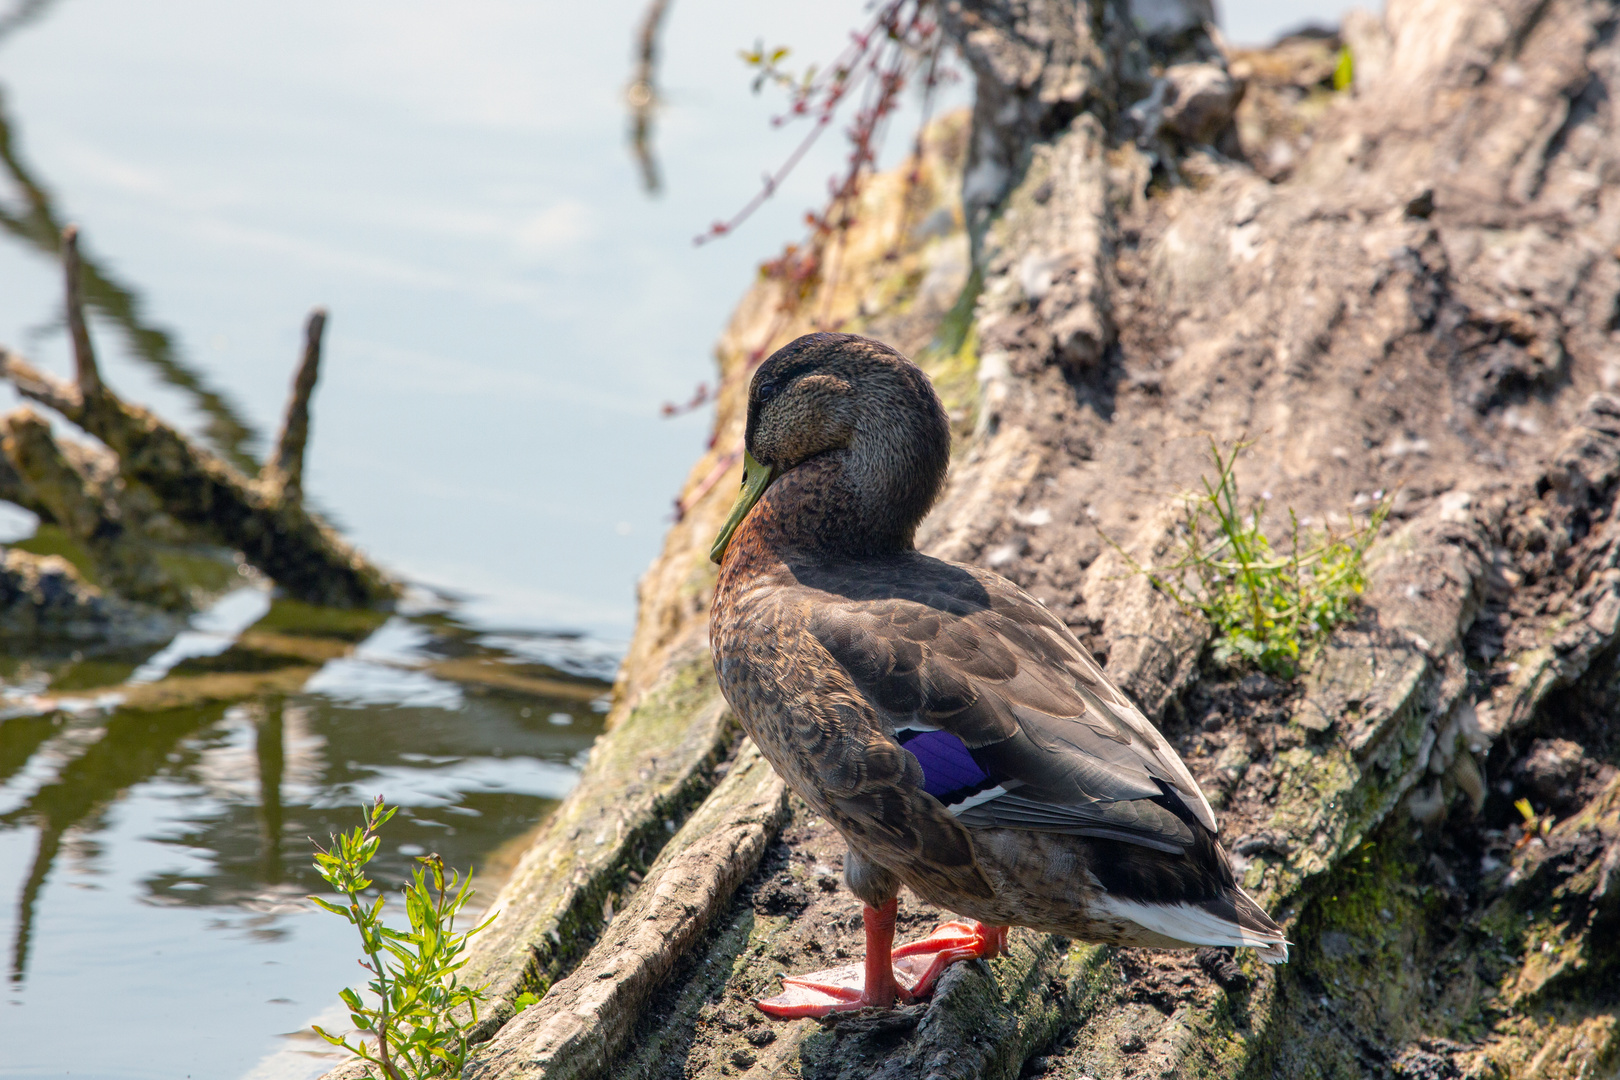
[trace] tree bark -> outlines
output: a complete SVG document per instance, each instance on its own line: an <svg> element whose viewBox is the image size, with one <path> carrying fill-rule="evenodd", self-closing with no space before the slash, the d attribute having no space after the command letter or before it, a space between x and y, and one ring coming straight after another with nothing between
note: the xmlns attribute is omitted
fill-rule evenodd
<svg viewBox="0 0 1620 1080"><path fill-rule="evenodd" d="M505 1001L525 987L549 993L494 1034L469 1076L670 1077L1609 1076L1620 1058L1620 746L1615 638L1620 614L1620 360L1620 10L1612 3L1391 0L1386 18L1352 17L1339 38L1296 38L1268 51L1223 54L1191 10L1148 23L1106 0L961 0L940 13L979 81L971 130L936 128L918 187L878 177L822 294L784 317L780 288L765 280L744 301L719 349L723 376L713 449L694 469L663 554L642 583L640 623L592 769L507 888L482 966ZM926 551L1004 572L1068 621L1176 745L1210 796L1245 884L1287 927L1296 949L1281 969L1219 950L1179 953L1097 947L1017 930L1006 958L953 967L930 1003L831 1023L768 1023L749 1006L785 970L808 971L859 948L858 905L838 883L841 842L742 751L715 768L729 735L706 658L707 546L731 496L752 358L819 324L886 338L924 363L945 397L959 439L947 493L919 536ZM1149 562L1168 542L1176 493L1197 486L1208 439L1254 442L1237 467L1243 488L1318 524L1395 490L1391 526L1374 550L1363 612L1292 685L1204 663L1207 629L1146 584L1108 540ZM602 828L568 884L558 884L587 817ZM905 897L903 934L940 915ZM706 734L684 753L672 709ZM687 793L649 808L655 766L658 784ZM675 838L659 852L651 812Z"/></svg>

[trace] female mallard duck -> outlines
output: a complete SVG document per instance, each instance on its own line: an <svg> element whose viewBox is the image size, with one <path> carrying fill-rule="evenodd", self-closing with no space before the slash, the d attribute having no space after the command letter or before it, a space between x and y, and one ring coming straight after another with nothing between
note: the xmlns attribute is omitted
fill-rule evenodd
<svg viewBox="0 0 1620 1080"><path fill-rule="evenodd" d="M1288 945L1279 927L1240 889L1218 840L1215 816L1186 767L1159 732L1108 679L1064 624L1020 588L992 572L923 556L912 546L916 528L940 492L950 456L948 420L925 374L893 349L858 336L820 333L799 338L770 357L753 377L748 405L744 489L711 554L722 567L710 625L713 655L724 695L765 757L807 803L836 827L848 843L845 882L865 906L866 964L786 979L782 996L758 1004L776 1016L818 1015L927 994L946 965L959 959L998 954L1009 923L1097 942L1159 947L1250 946L1275 963L1286 959ZM947 923L926 941L892 948L899 885L976 923Z"/></svg>

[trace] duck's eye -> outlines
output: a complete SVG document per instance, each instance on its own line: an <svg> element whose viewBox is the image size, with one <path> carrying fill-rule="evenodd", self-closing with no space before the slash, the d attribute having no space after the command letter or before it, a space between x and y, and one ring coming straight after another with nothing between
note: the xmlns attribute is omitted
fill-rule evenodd
<svg viewBox="0 0 1620 1080"><path fill-rule="evenodd" d="M756 401L761 406L765 405L777 395L780 389L780 385L776 383L766 383L759 388L756 395Z"/></svg>

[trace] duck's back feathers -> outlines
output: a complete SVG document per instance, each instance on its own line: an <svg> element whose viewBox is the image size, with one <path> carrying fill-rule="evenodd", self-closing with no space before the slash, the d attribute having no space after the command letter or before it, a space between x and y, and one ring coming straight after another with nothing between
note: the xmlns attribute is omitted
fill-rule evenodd
<svg viewBox="0 0 1620 1080"><path fill-rule="evenodd" d="M863 562L858 573L819 563L792 567L808 618L808 629L920 766L922 788L969 831L996 830L1084 838L1087 872L1098 888L1095 915L1133 923L1164 943L1256 947L1268 961L1286 959L1286 940L1274 922L1238 887L1217 840L1214 814L1188 770L1161 734L1109 680L1068 629L1028 594L993 573L910 554Z"/></svg>
<svg viewBox="0 0 1620 1080"><path fill-rule="evenodd" d="M1196 783L1160 733L1107 679L1066 627L1027 594L993 574L910 554L866 563L854 577L795 567L801 586L831 594L811 606L810 631L893 727L895 737L923 763L927 788L966 826L1019 828L1126 841L1174 854L1193 847L1197 825L1213 833L1216 820Z"/></svg>

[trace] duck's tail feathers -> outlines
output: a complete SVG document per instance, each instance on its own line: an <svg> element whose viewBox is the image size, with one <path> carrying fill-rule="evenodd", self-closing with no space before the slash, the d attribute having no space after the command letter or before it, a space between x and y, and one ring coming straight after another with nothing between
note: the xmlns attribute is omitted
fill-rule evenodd
<svg viewBox="0 0 1620 1080"><path fill-rule="evenodd" d="M1101 906L1113 915L1127 919L1156 934L1190 945L1248 947L1256 948L1259 958L1271 963L1287 962L1289 943L1279 926L1241 889L1234 887L1231 893L1216 901L1159 903L1136 901L1109 895L1101 897Z"/></svg>

